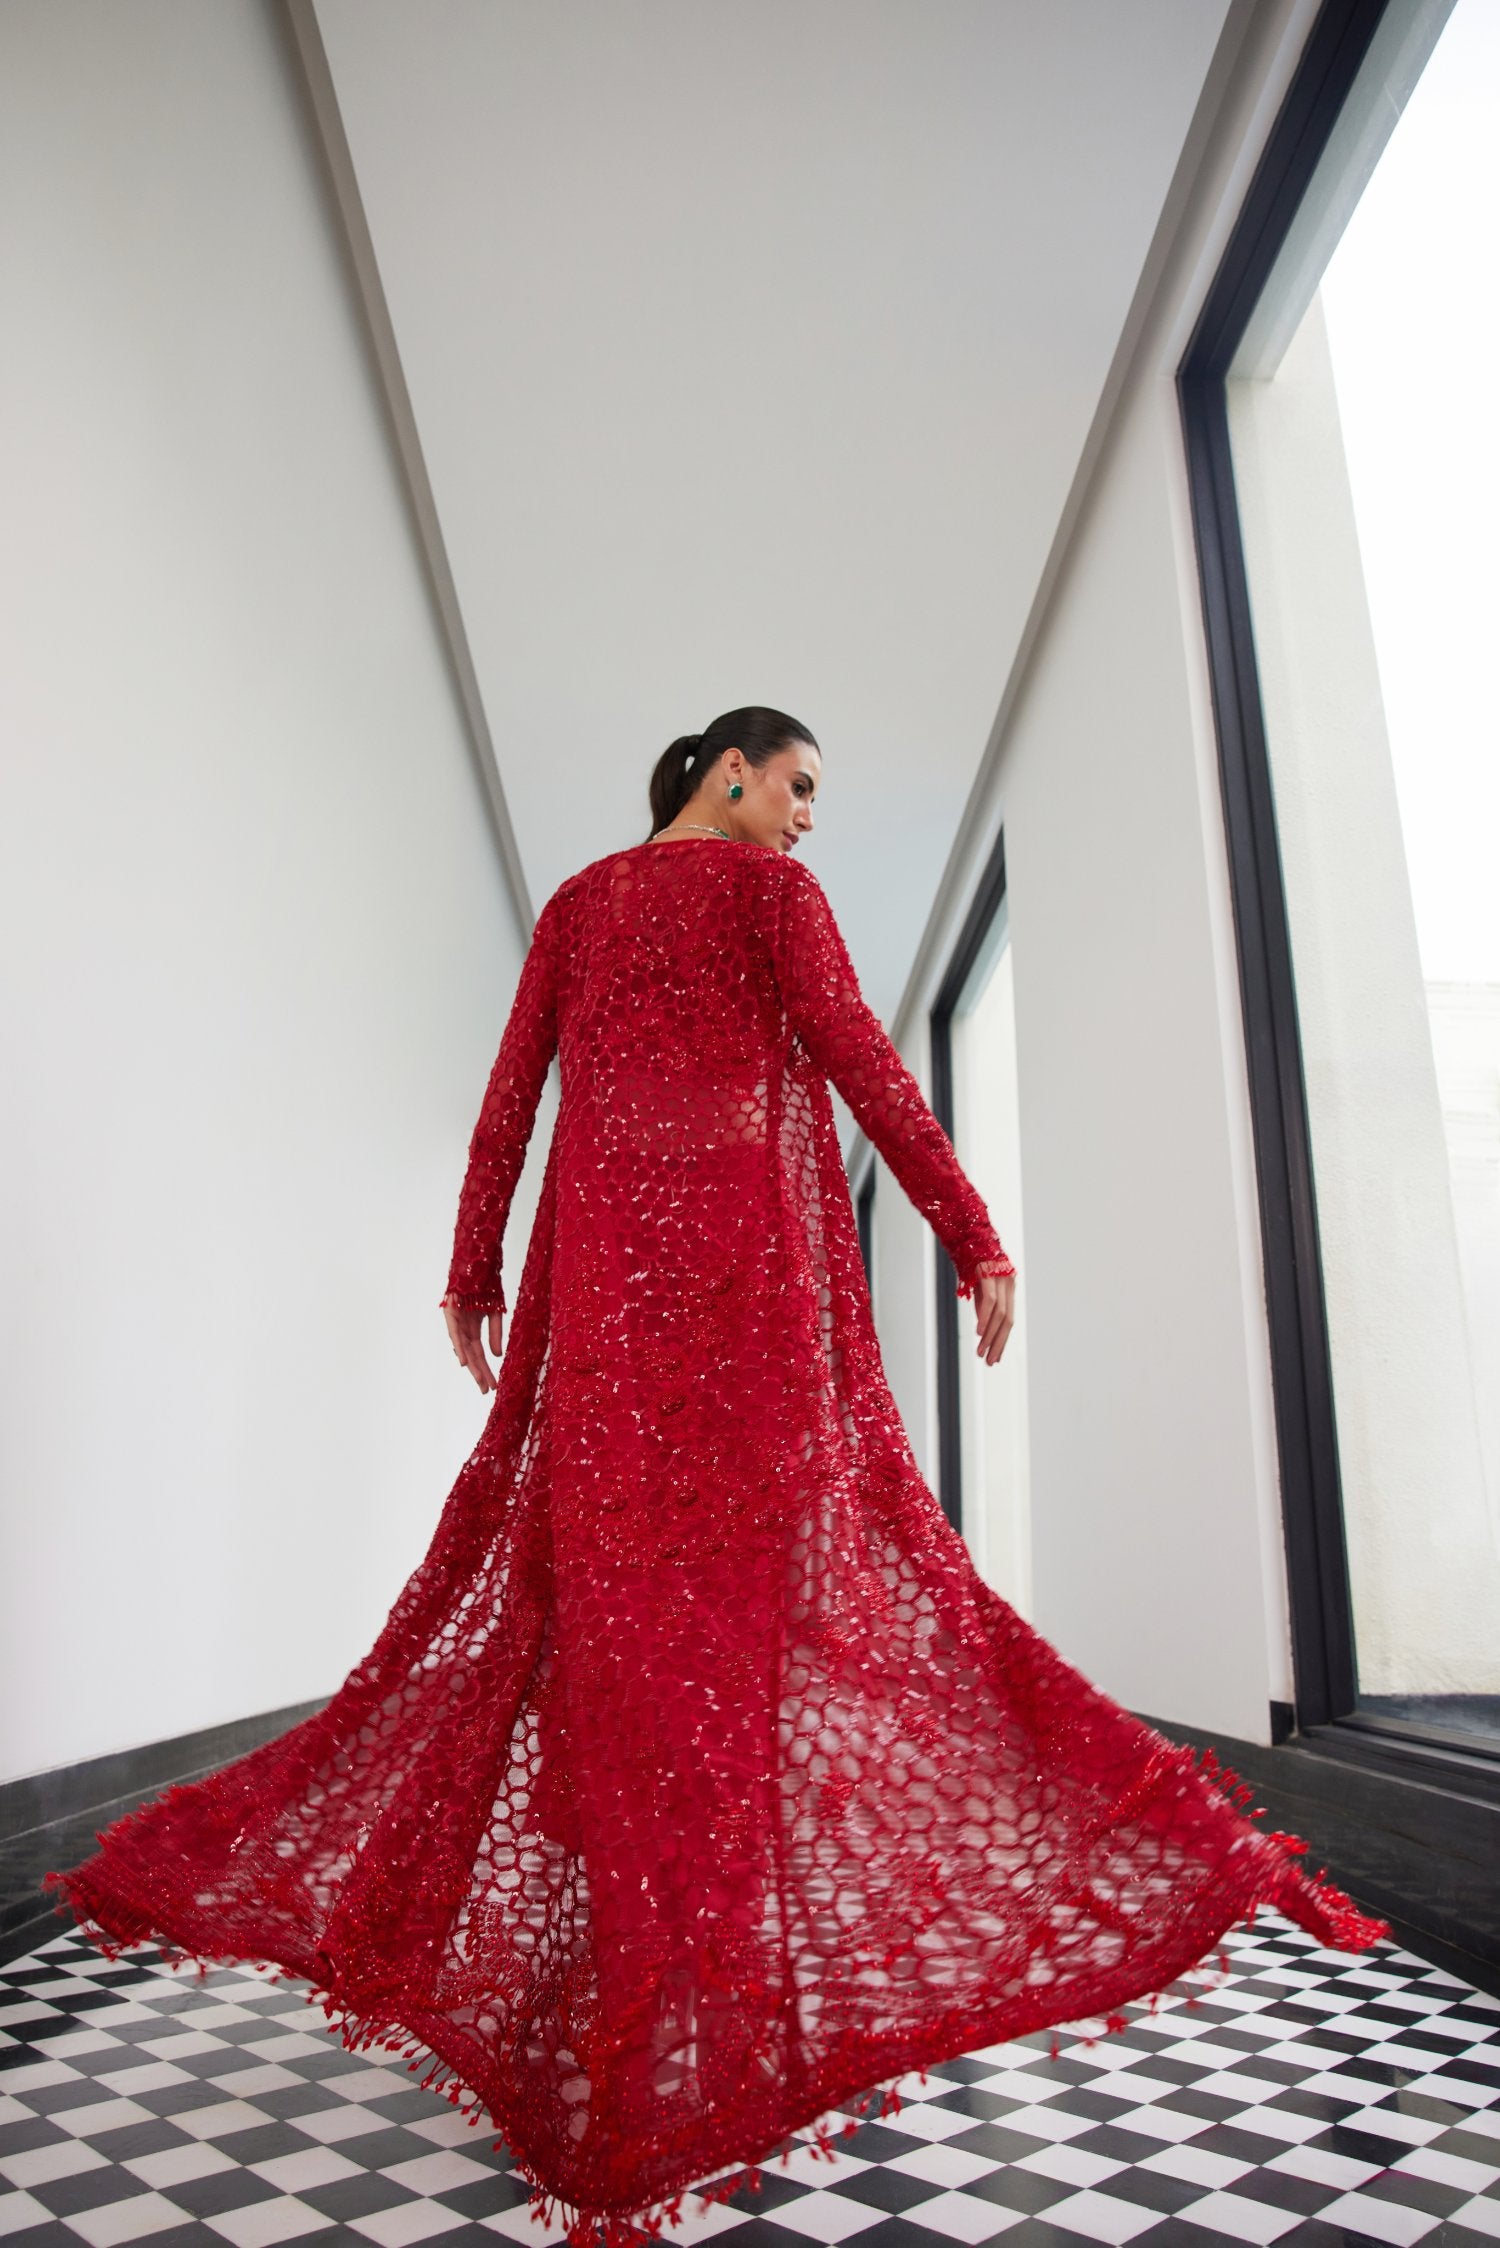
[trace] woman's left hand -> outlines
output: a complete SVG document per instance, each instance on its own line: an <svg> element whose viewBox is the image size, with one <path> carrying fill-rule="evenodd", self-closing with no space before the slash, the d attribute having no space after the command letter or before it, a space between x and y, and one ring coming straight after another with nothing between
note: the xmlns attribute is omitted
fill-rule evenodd
<svg viewBox="0 0 1500 2248"><path fill-rule="evenodd" d="M442 1307L449 1335L457 1358L472 1374L482 1393L487 1393L497 1387L496 1376L486 1357L482 1337L484 1322L488 1319L488 1341L490 1351L498 1362L502 1353L503 1313L498 1310L487 1313L477 1310L460 1309L445 1300Z"/></svg>
<svg viewBox="0 0 1500 2248"><path fill-rule="evenodd" d="M974 1305L979 1338L976 1348L977 1355L992 1366L1000 1359L1014 1326L1016 1274L1000 1276L978 1275L974 1282Z"/></svg>

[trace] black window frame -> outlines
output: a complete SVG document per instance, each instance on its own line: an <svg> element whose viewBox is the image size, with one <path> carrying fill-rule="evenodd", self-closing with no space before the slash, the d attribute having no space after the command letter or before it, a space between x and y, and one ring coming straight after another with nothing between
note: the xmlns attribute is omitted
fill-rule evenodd
<svg viewBox="0 0 1500 2248"><path fill-rule="evenodd" d="M929 1011L931 1109L951 1141L955 1139L953 1019L971 972L1006 898L1005 835L1002 828L985 863L944 976ZM936 1243L936 1320L938 1435L938 1499L947 1520L963 1532L962 1446L960 1366L960 1304L957 1272L941 1243Z"/></svg>
<svg viewBox="0 0 1500 2248"><path fill-rule="evenodd" d="M1179 366L1176 377L1217 743L1256 1162L1290 1611L1297 1729L1333 1754L1371 1769L1422 1779L1500 1803L1500 1752L1478 1735L1464 1747L1419 1723L1360 1709L1328 1325L1289 923L1229 431L1226 382L1230 365L1386 11L1389 0L1324 0Z"/></svg>
<svg viewBox="0 0 1500 2248"><path fill-rule="evenodd" d="M873 1300L875 1282L873 1225L876 1184L876 1166L872 1151L865 1163L863 1176L855 1194L855 1209L859 1246L864 1268L867 1288Z"/></svg>

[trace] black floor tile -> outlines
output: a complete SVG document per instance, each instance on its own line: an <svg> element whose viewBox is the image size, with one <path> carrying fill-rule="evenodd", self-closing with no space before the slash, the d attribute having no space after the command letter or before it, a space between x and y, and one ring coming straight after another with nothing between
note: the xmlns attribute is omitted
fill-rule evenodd
<svg viewBox="0 0 1500 2248"><path fill-rule="evenodd" d="M237 2166L195 2179L173 2183L162 2190L173 2203L200 2218L215 2216L262 2201L284 2198L273 2185L251 2172Z"/></svg>
<svg viewBox="0 0 1500 2248"><path fill-rule="evenodd" d="M939 2189L930 2183L881 2166L875 2166L854 2176L833 2181L827 2190L858 2203L898 2215L920 2202L931 2199Z"/></svg>

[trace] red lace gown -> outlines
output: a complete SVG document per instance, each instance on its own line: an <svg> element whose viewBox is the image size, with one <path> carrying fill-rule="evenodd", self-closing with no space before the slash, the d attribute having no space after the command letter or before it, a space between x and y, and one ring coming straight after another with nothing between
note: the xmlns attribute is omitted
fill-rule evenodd
<svg viewBox="0 0 1500 2248"><path fill-rule="evenodd" d="M1360 1951L1391 1931L1297 1861L1304 1843L1256 1825L1232 1773L1168 1741L1101 1694L982 1581L918 1469L882 1369L827 1080L831 1080L954 1262L960 1288L1013 1267L920 1090L866 1003L817 877L781 852L706 838L614 851L563 882L541 911L471 1145L449 1286L469 1306L500 1307L501 1238L551 1056L560 1057L561 1103L488 1422L376 1644L323 1711L202 1782L174 1788L113 1826L85 1864L47 1877L103 1950L152 1939L176 1959L251 1961L311 1982L346 2040L430 2056L430 2077L490 2122L570 2241L625 2241L680 2213L685 2188L745 2182L794 2129L854 2112L908 2071L1051 2024L1102 2017L1175 1981L1264 1901L1332 1945Z"/></svg>

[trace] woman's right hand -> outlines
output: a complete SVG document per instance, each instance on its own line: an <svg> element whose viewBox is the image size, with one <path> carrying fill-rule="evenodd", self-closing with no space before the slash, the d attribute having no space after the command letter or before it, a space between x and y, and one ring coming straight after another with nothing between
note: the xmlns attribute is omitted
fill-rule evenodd
<svg viewBox="0 0 1500 2248"><path fill-rule="evenodd" d="M442 1307L449 1335L457 1358L472 1374L483 1394L497 1387L497 1380L485 1355L482 1331L486 1317L489 1323L488 1341L490 1350L498 1362L502 1353L503 1312L496 1310L487 1314L479 1310L459 1309L445 1299Z"/></svg>
<svg viewBox="0 0 1500 2248"><path fill-rule="evenodd" d="M996 1276L980 1274L975 1277L973 1297L978 1333L977 1354L988 1364L995 1364L1001 1356L1014 1324L1015 1274Z"/></svg>

